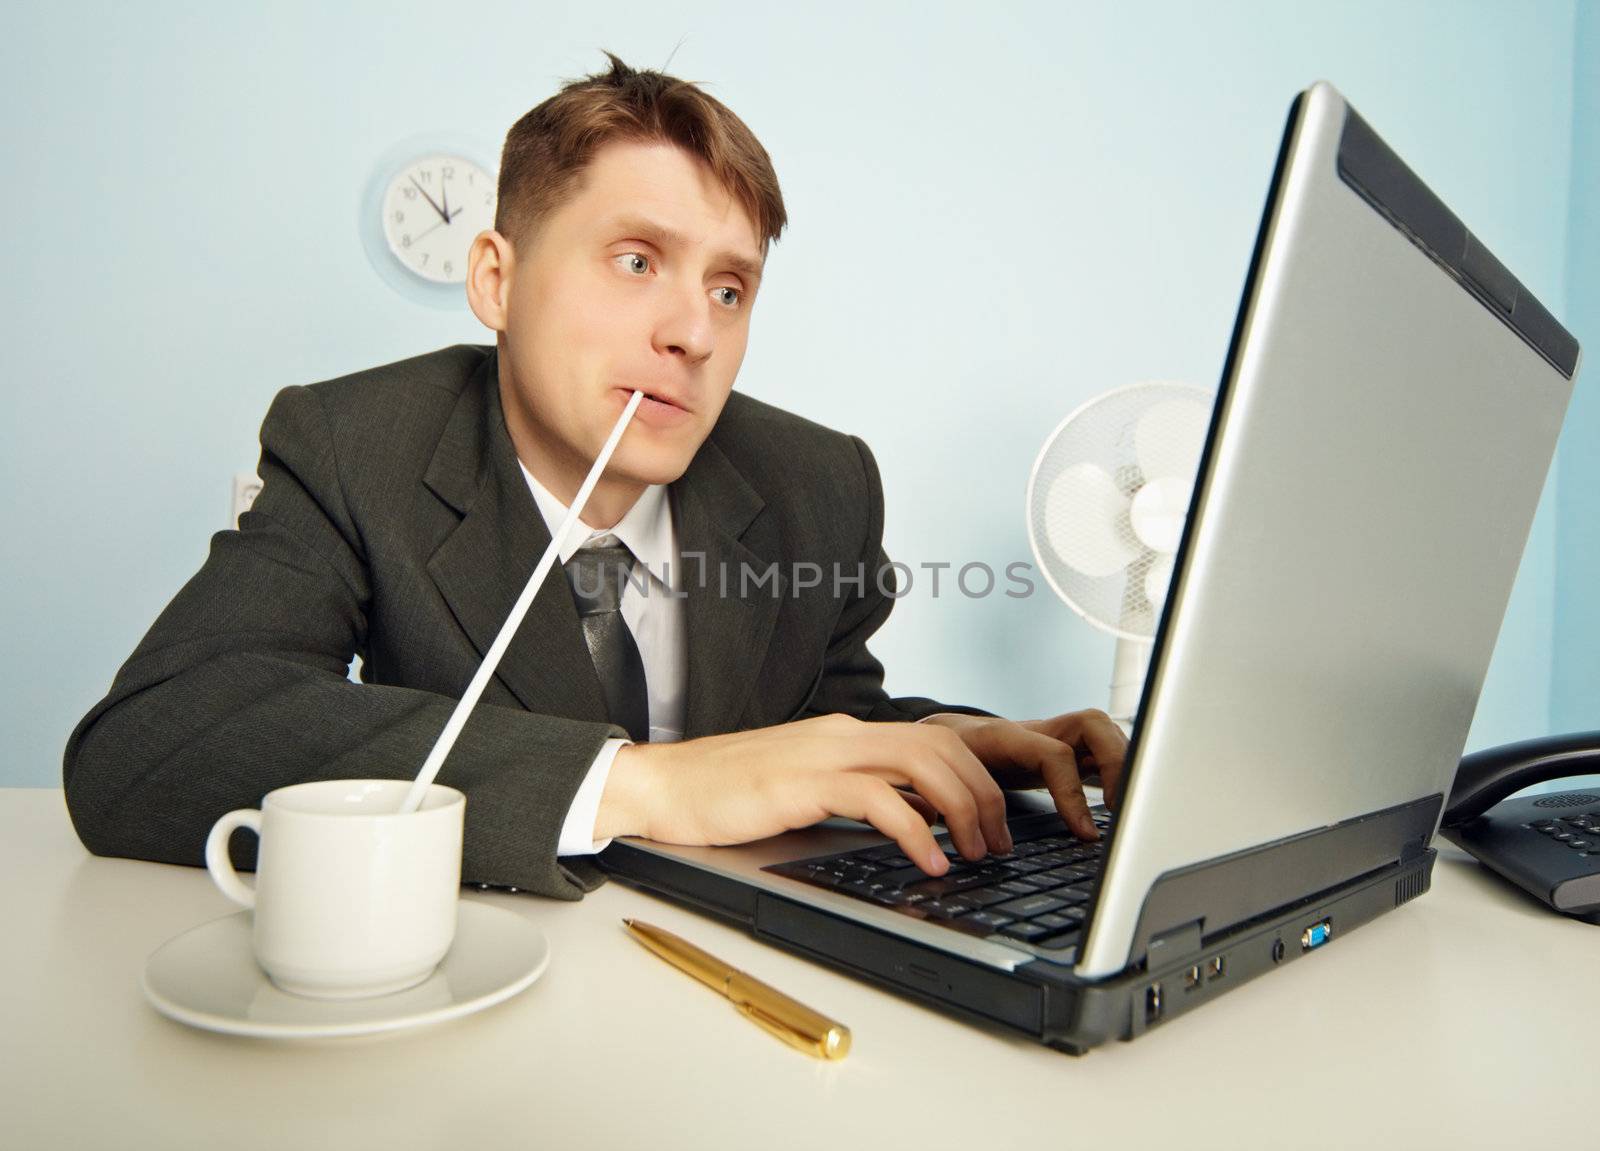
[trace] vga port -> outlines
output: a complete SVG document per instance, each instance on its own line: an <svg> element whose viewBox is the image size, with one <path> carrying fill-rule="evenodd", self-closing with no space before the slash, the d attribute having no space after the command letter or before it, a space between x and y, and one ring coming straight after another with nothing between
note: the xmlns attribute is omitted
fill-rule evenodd
<svg viewBox="0 0 1600 1151"><path fill-rule="evenodd" d="M1331 919L1326 918L1306 928L1301 937L1302 951L1308 951L1324 945L1331 936Z"/></svg>

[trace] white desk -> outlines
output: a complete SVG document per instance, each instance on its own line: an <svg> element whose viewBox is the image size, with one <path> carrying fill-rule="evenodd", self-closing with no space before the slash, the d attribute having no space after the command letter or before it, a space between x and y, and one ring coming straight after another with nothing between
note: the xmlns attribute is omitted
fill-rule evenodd
<svg viewBox="0 0 1600 1151"><path fill-rule="evenodd" d="M1600 1072L1594 1008L1600 929L1562 919L1501 884L1446 844L1430 895L1131 1044L1113 1043L1079 1059L946 1017L756 942L732 929L612 882L577 904L506 895L477 895L537 921L553 943L551 969L522 995L468 1019L382 1038L289 1043L239 1039L194 1031L160 1017L143 1001L138 982L147 955L173 935L232 910L201 870L91 857L73 835L59 791L0 789L0 977L0 1147L15 1151L61 1148L323 1148L844 1147L981 1149L1012 1146L1374 1148L1513 1147L1538 1134L1568 1146L1600 1146L1590 1109ZM620 917L633 914L671 929L850 1025L855 1049L842 1063L824 1064L789 1049L625 935Z"/></svg>

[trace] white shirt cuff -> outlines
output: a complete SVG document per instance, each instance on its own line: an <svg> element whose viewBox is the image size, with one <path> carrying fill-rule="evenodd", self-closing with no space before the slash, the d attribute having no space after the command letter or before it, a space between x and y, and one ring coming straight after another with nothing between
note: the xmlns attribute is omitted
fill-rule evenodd
<svg viewBox="0 0 1600 1151"><path fill-rule="evenodd" d="M557 857L602 852L612 841L611 837L596 843L594 833L603 791L616 756L621 747L633 741L613 737L604 743L576 793L562 827L558 844Z"/></svg>

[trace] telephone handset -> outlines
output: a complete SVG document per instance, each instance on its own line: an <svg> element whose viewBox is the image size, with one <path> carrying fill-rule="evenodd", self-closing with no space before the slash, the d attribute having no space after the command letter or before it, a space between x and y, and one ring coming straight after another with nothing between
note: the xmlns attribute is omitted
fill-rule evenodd
<svg viewBox="0 0 1600 1151"><path fill-rule="evenodd" d="M1560 912L1600 925L1600 788L1509 798L1513 793L1537 783L1577 775L1600 774L1600 730L1541 738L1487 749L1463 757L1441 823L1441 833L1479 861Z"/></svg>

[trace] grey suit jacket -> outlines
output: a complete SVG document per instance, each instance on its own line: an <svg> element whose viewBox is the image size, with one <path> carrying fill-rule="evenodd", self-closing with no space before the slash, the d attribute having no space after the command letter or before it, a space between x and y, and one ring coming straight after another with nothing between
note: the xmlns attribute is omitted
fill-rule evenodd
<svg viewBox="0 0 1600 1151"><path fill-rule="evenodd" d="M256 806L271 789L311 779L414 776L551 538L521 473L502 415L493 347L458 346L277 395L261 429L260 494L238 529L215 534L207 561L168 606L68 741L63 768L68 808L82 842L98 854L199 865L210 824L231 808ZM890 699L866 642L892 608L892 578L879 585L883 500L875 462L862 442L736 393L671 494L687 577L686 739L840 711L868 720L910 720L950 707L924 699ZM558 836L572 798L605 739L626 734L609 722L566 581L547 580L438 778L468 795L462 877L576 900L604 877L589 857L556 857ZM238 865L253 866L253 837L234 837ZM792 576L795 562L820 565L820 585ZM359 653L362 684L346 678Z"/></svg>

